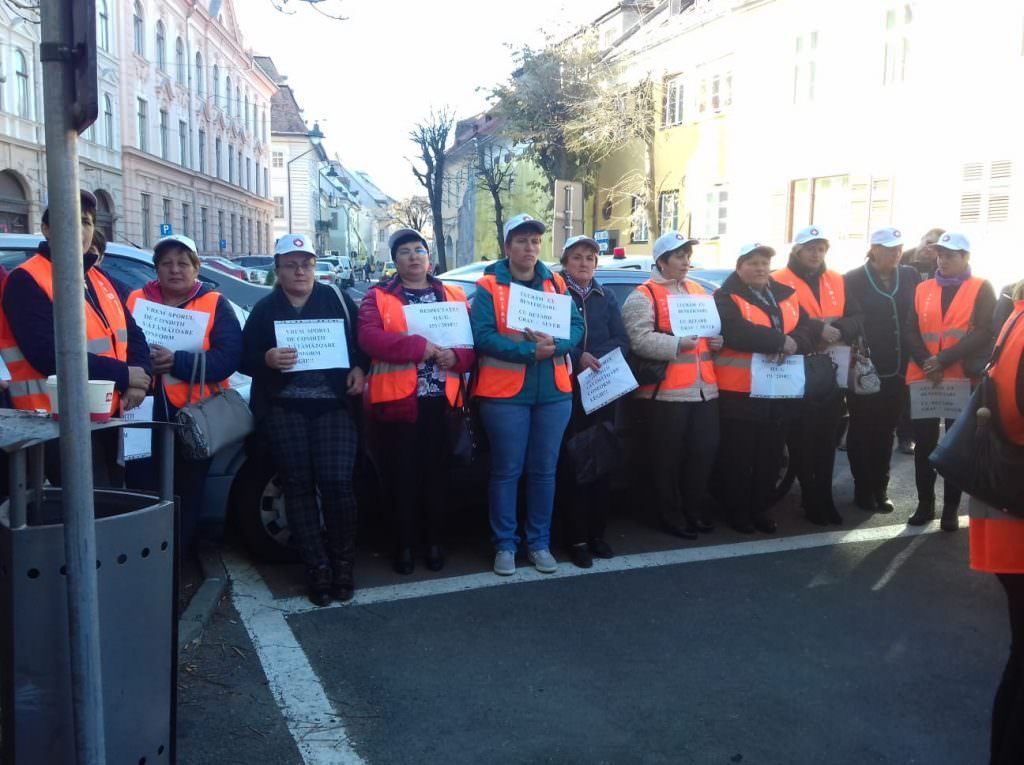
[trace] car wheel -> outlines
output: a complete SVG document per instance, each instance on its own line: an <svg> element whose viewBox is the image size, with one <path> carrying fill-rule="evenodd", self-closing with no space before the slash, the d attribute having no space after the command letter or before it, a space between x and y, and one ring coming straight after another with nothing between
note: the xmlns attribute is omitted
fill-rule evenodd
<svg viewBox="0 0 1024 765"><path fill-rule="evenodd" d="M260 560L272 563L291 563L299 560L299 551L293 542L288 524L282 487L278 478L268 461L251 459L246 461L236 476L232 489L231 504L235 530L251 554Z"/></svg>

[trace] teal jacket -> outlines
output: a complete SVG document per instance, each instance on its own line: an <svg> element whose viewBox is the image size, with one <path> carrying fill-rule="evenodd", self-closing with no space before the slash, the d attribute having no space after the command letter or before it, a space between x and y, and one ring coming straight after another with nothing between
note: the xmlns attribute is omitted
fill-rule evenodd
<svg viewBox="0 0 1024 765"><path fill-rule="evenodd" d="M485 399L491 402L524 405L544 404L572 398L572 394L560 391L554 383L554 367L552 359L537 361L535 356L536 344L528 341L518 342L503 336L498 332L493 302L490 293L481 288L474 293L471 314L471 321L477 355L488 355L504 361L526 364L526 373L523 387L515 397L502 399ZM570 339L555 339L555 358L569 354L582 340L585 330L583 317L575 303L572 305ZM503 259L487 267L485 275L493 274L500 285L510 285L513 280L507 262ZM534 280L530 284L518 282L524 286L543 291L543 282L552 278L552 272L540 261L536 264Z"/></svg>

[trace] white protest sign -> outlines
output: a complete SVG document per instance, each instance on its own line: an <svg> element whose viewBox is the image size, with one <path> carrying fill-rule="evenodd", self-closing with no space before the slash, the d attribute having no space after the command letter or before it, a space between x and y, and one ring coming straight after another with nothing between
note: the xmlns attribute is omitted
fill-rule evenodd
<svg viewBox="0 0 1024 765"><path fill-rule="evenodd" d="M346 368L350 366L343 318L306 320L274 321L277 347L290 347L298 350L298 362L288 372Z"/></svg>
<svg viewBox="0 0 1024 765"><path fill-rule="evenodd" d="M549 293L530 289L514 283L510 287L507 326L511 329L522 331L528 329L545 333L557 339L570 339L572 300L571 296L555 293Z"/></svg>
<svg viewBox="0 0 1024 765"><path fill-rule="evenodd" d="M443 348L473 348L474 342L468 313L465 303L457 301L435 303L413 304L403 306L409 334L422 336L432 343Z"/></svg>
<svg viewBox="0 0 1024 765"><path fill-rule="evenodd" d="M955 419L961 415L970 400L970 381L966 379L947 379L937 384L927 380L909 383L911 402L911 420L936 418Z"/></svg>
<svg viewBox="0 0 1024 765"><path fill-rule="evenodd" d="M848 345L832 345L827 348L827 352L836 366L836 379L840 388L844 389L848 388L852 348Z"/></svg>
<svg viewBox="0 0 1024 765"><path fill-rule="evenodd" d="M134 428L124 427L122 431L122 454L124 462L152 457L152 431L148 428ZM149 422L153 420L154 397L148 395L137 408L125 411L122 416L123 421Z"/></svg>
<svg viewBox="0 0 1024 765"><path fill-rule="evenodd" d="M11 374L3 359L0 357L0 380L5 381L11 381L12 379Z"/></svg>
<svg viewBox="0 0 1024 765"><path fill-rule="evenodd" d="M712 295L677 295L673 294L668 297L669 316L673 335L680 337L713 337L721 334L721 321Z"/></svg>
<svg viewBox="0 0 1024 765"><path fill-rule="evenodd" d="M601 367L597 373L588 368L581 371L577 377L580 387L582 404L585 412L589 414L636 389L638 384L619 348L615 349L599 359Z"/></svg>
<svg viewBox="0 0 1024 765"><path fill-rule="evenodd" d="M149 344L158 344L172 351L184 351L194 353L202 351L206 328L210 318L210 313L167 306L140 298L135 304L132 313L136 322L143 331Z"/></svg>
<svg viewBox="0 0 1024 765"><path fill-rule="evenodd" d="M793 355L786 357L780 362L777 355L753 353L751 363L751 373L752 379L751 398L803 398L805 389L804 355Z"/></svg>

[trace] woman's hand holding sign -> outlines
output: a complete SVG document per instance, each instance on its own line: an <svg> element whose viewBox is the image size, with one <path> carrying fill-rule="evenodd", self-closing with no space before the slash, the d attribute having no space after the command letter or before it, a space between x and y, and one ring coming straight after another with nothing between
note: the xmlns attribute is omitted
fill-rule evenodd
<svg viewBox="0 0 1024 765"><path fill-rule="evenodd" d="M554 339L551 335L541 332L531 330L527 328L524 332L524 335L527 340L536 344L535 356L538 361L550 358L555 354L555 344Z"/></svg>
<svg viewBox="0 0 1024 765"><path fill-rule="evenodd" d="M292 368L298 362L298 352L296 348L292 347L276 347L268 350L265 354L265 362L269 368L280 371L286 371Z"/></svg>

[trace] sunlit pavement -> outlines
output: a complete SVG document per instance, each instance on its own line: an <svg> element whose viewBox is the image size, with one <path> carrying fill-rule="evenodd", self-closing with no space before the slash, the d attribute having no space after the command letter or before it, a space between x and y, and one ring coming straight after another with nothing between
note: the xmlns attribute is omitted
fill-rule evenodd
<svg viewBox="0 0 1024 765"><path fill-rule="evenodd" d="M368 546L357 564L359 591L354 603L315 611L302 597L301 572L295 567L252 566L242 553L227 552L234 588L200 645L185 656L179 722L179 762L443 763L984 763L990 702L1008 644L1003 601L993 579L967 570L967 531L947 535L933 527L908 532L902 523L913 509L912 460L900 455L892 495L899 509L891 516L871 516L850 506L848 474L837 474L837 500L849 522L839 529L814 527L799 518L797 489L778 509L780 535L743 537L721 529L694 544L668 538L636 519L636 508L619 508L608 537L621 556L584 572L564 562L558 575L546 578L525 566L508 580L490 574L487 539L455 541L445 572L402 577L391 572L389 556Z"/></svg>

